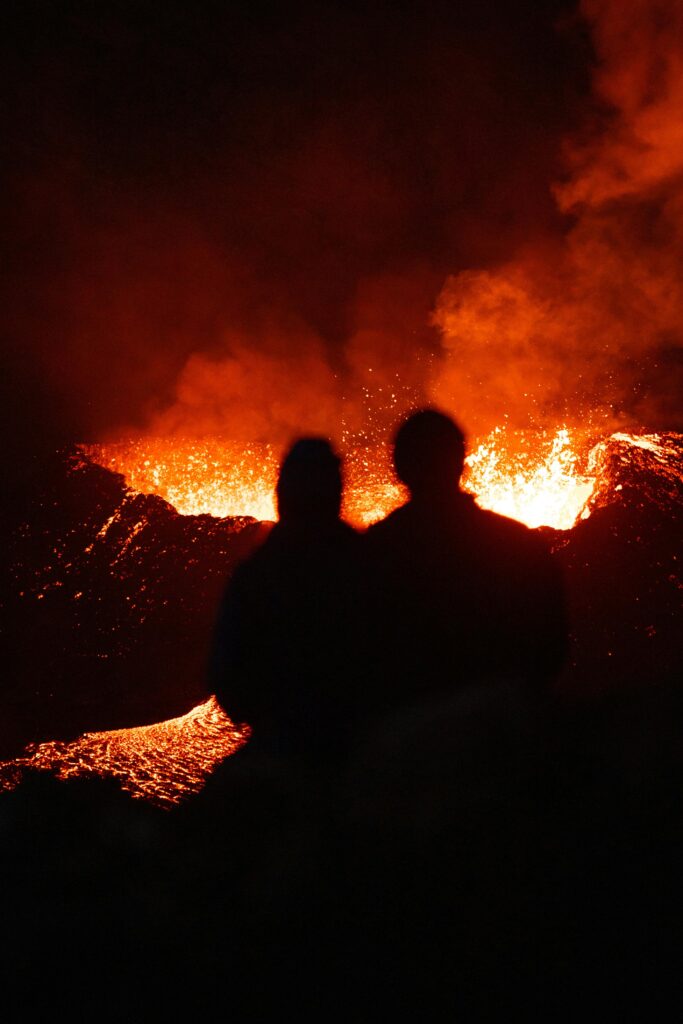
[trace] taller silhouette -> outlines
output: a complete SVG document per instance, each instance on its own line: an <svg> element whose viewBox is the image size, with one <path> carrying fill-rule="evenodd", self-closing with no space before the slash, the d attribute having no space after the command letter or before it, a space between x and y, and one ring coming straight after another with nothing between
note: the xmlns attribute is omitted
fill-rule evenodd
<svg viewBox="0 0 683 1024"><path fill-rule="evenodd" d="M249 747L303 769L333 767L343 758L354 729L354 673L351 666L358 656L359 537L339 517L342 493L341 463L327 442L319 439L303 439L294 444L281 465L276 494L279 519L260 548L234 572L219 612L211 661L211 683L220 702L236 722L248 721L253 731Z"/></svg>
<svg viewBox="0 0 683 1024"><path fill-rule="evenodd" d="M435 409L425 409L406 419L395 436L394 459L397 475L408 488L411 500L367 531L365 542L376 596L378 632L377 642L378 710L451 690L454 686L486 679L519 680L537 686L550 679L563 663L566 637L562 586L557 568L541 535L519 523L478 507L472 497L459 489L465 454L465 436L454 421Z"/></svg>

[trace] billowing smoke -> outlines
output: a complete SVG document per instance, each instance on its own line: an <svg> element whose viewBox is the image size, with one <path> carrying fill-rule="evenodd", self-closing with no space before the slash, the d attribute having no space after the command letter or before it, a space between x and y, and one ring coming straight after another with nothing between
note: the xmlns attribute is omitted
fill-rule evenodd
<svg viewBox="0 0 683 1024"><path fill-rule="evenodd" d="M4 99L3 234L10 256L3 303L5 370L1 380L5 435L97 441L146 432L190 436L210 432L282 443L295 431L361 436L388 430L403 407L423 399L440 338L429 316L448 271L500 262L524 238L558 221L548 186L559 137L569 128L566 94L583 90L583 67L552 26L568 0L547 0L532 9L526 0L435 0L427 6L306 0L288 5L210 3L199 8L178 0L72 6L67 0L10 2L0 44Z"/></svg>
<svg viewBox="0 0 683 1024"><path fill-rule="evenodd" d="M450 276L439 297L434 318L442 333L444 353L432 382L432 394L439 403L458 412L466 425L478 430L506 422L515 427L555 425L560 421L600 428L622 424L674 429L683 427L683 125L683 6L676 0L583 0L580 11L590 26L597 60L591 116L581 134L568 137L564 150L567 177L553 188L559 211L568 217L569 227L559 240L528 243L496 268L470 269Z"/></svg>
<svg viewBox="0 0 683 1024"><path fill-rule="evenodd" d="M188 436L211 433L283 444L293 433L324 432L338 439L385 434L403 409L428 399L450 408L473 434L499 424L679 427L683 322L683 12L678 0L583 0L579 19L568 20L569 0L474 0L416 5L295 4L285 18L262 6L210 5L204 18L179 0L142 0L134 5L98 5L76 16L67 2L12 4L3 45L6 135L12 145L5 165L6 237L11 253L5 304L5 434L19 431L91 440L144 432Z"/></svg>
<svg viewBox="0 0 683 1024"><path fill-rule="evenodd" d="M297 321L283 314L245 330L224 330L211 351L199 349L188 357L175 383L173 401L147 419L147 432L155 435L189 437L221 434L235 440L264 442L282 446L301 433L331 436L338 445L374 441L393 427L398 416L423 400L431 368L429 351L424 344L426 314L436 286L433 275L419 267L412 267L402 273L379 275L361 281L348 311L348 334L336 352L302 320Z"/></svg>
<svg viewBox="0 0 683 1024"><path fill-rule="evenodd" d="M283 444L295 433L338 436L343 410L336 379L327 359L320 340L310 335L302 324L298 332L286 334L264 330L256 347L247 339L232 335L225 338L223 352L213 357L199 351L189 357L178 379L175 401L150 421L150 432L162 436L182 436L189 437L221 434L238 441ZM296 345L292 352L291 341L296 336Z"/></svg>

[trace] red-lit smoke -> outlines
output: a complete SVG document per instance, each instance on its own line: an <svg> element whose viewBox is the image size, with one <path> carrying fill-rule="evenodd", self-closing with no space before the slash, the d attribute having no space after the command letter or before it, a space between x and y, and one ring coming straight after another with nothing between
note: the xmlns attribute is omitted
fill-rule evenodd
<svg viewBox="0 0 683 1024"><path fill-rule="evenodd" d="M507 422L512 425L593 422L596 427L653 424L680 428L683 418L680 399L683 388L683 138L683 7L675 0L584 0L580 10L590 25L595 48L594 101L585 129L565 140L566 178L553 188L559 209L567 216L569 226L563 237L535 244L531 241L496 269L470 269L451 276L438 299L435 318L442 332L444 356L433 381L433 396L445 406L460 411L466 423L484 427Z"/></svg>
<svg viewBox="0 0 683 1024"><path fill-rule="evenodd" d="M678 428L681 373L683 174L681 7L675 0L586 0L579 9L593 44L593 86L589 99L577 27L551 29L565 3L437 3L398 10L387 2L362 13L340 5L303 5L283 19L219 6L203 19L181 3L143 0L135 7L69 17L47 10L38 30L18 4L5 32L6 114L12 157L5 168L11 260L7 299L6 429L36 432L57 421L72 439L94 440L147 433L193 436L212 433L282 445L295 433L385 435L404 407L430 399L452 410L474 434L502 424L580 425Z"/></svg>

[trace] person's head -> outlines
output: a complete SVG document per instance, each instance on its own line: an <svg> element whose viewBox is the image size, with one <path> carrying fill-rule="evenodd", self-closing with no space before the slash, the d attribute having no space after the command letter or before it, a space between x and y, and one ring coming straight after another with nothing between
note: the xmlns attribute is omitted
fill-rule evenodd
<svg viewBox="0 0 683 1024"><path fill-rule="evenodd" d="M451 418L435 409L427 408L413 414L401 424L394 438L394 463L398 477L408 488L413 496L454 492L457 488L464 467L465 450L465 439L462 430Z"/></svg>
<svg viewBox="0 0 683 1024"><path fill-rule="evenodd" d="M328 442L318 438L306 438L296 441L286 454L281 464L276 491L279 519L284 522L321 523L339 518L342 494L342 481L340 460Z"/></svg>

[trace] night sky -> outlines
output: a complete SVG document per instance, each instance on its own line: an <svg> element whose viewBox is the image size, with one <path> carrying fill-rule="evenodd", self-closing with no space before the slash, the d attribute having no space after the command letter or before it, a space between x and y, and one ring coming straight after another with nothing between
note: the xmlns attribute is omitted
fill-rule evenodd
<svg viewBox="0 0 683 1024"><path fill-rule="evenodd" d="M250 4L148 0L114 3L16 1L3 5L3 119L9 157L3 169L8 291L5 300L6 432L20 429L36 438L95 439L156 428L185 429L187 407L215 407L198 431L224 427L215 398L202 401L202 381L216 372L235 393L249 391L254 402L264 379L263 403L272 408L274 381L309 377L315 388L296 396L295 407L310 408L315 392L346 397L360 393L370 363L421 388L429 353L441 351L433 314L446 279L468 268L494 268L566 234L573 212L560 209L551 188L567 174L565 141L602 113L590 90L595 57L590 27L571 3L479 0L475 2ZM273 431L296 424L290 409L273 420ZM167 416L175 401L184 411Z"/></svg>

